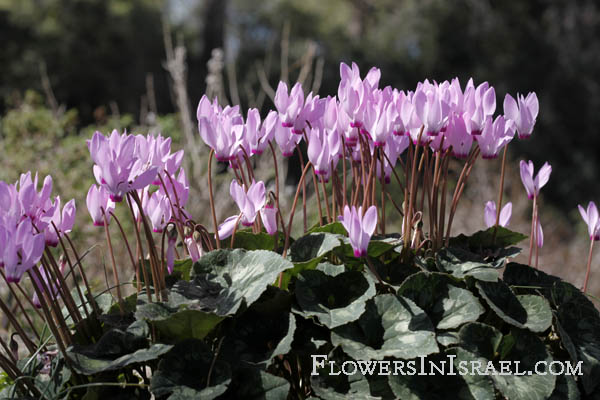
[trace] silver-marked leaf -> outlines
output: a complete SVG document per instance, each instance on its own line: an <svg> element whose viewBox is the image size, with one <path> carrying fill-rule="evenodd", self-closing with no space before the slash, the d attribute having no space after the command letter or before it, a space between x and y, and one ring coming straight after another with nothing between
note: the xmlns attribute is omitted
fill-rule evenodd
<svg viewBox="0 0 600 400"><path fill-rule="evenodd" d="M548 329L552 322L552 315L549 303L544 297L536 295L522 295L516 296L512 291L509 286L502 282L482 282L480 281L475 284L480 294L499 317L511 325L521 328L526 328L534 332L542 332Z"/></svg>
<svg viewBox="0 0 600 400"><path fill-rule="evenodd" d="M456 328L465 323L475 321L485 310L478 300L472 293L453 284L452 280L445 274L425 272L424 271L409 276L398 289L397 294L408 298L413 301L428 314L437 329L449 329Z"/></svg>
<svg viewBox="0 0 600 400"><path fill-rule="evenodd" d="M358 360L381 360L386 357L392 357L408 359L430 354L439 351L433 326L429 318L422 309L421 309L409 299L389 294L377 296L367 302L366 310L357 321L336 328L330 333L333 346L340 346L351 357Z"/></svg>
<svg viewBox="0 0 600 400"><path fill-rule="evenodd" d="M319 264L318 269L303 271L298 278L295 289L295 295L300 308L297 312L306 317L317 317L319 322L331 329L353 321L357 320L364 311L366 301L376 295L375 288L372 280L366 278L360 271L343 271L345 267L328 264Z"/></svg>

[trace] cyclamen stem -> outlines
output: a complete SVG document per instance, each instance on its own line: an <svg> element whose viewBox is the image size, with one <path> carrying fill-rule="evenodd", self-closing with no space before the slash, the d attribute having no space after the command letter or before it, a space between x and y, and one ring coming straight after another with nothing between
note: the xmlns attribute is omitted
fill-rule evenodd
<svg viewBox="0 0 600 400"><path fill-rule="evenodd" d="M146 269L144 265L144 253L139 230L139 226L136 220L131 201L131 197L127 197L127 199L133 222L134 226L134 231L136 235L137 245L137 250L139 253L139 261L146 287L148 301L151 302L151 293L149 285L149 278L147 275ZM151 271L154 288L156 289L157 285L155 274L153 268ZM156 295L156 299L158 302L158 295Z"/></svg>
<svg viewBox="0 0 600 400"><path fill-rule="evenodd" d="M533 248L534 244L536 241L536 227L537 201L537 197L538 196L534 195L533 202L532 217L530 238L529 253L528 265L530 265L531 267L533 252Z"/></svg>
<svg viewBox="0 0 600 400"><path fill-rule="evenodd" d="M152 234L152 232L144 214L142 204L137 192L132 190L131 195L138 207L142 224L144 228L145 235L149 246L149 257L151 265L156 274L157 286L155 286L155 289L160 296L164 298L164 293L161 291L164 287L164 271L160 271L158 261L158 257L156 253L156 248L154 240Z"/></svg>
<svg viewBox="0 0 600 400"><path fill-rule="evenodd" d="M43 320L44 318L42 314L38 308L34 305L30 297L23 289L20 284L15 285L21 294L26 300L28 304L31 308L33 310L37 313L38 317ZM9 283L6 279L6 277L2 268L0 268L0 274L3 278L7 286L11 292L12 294L13 292L12 285L9 285ZM15 294L12 295L16 298L18 296Z"/></svg>
<svg viewBox="0 0 600 400"><path fill-rule="evenodd" d="M586 273L584 281L583 292L586 293L590 274L593 251L594 241L593 239L590 241L590 245L587 264Z"/></svg>
<svg viewBox="0 0 600 400"><path fill-rule="evenodd" d="M382 235L385 235L385 225L386 221L385 204L385 182L384 161L384 157L381 157L380 161L381 163L380 183L381 187L381 219L380 230ZM381 151L380 154L384 154L384 151Z"/></svg>
<svg viewBox="0 0 600 400"><path fill-rule="evenodd" d="M298 183L302 185L302 190L303 212L303 222L304 232L306 233L308 229L307 223L307 219L306 196L306 183L307 182L303 181ZM298 153L299 158L302 170L304 170L305 166L304 161L302 154L302 153L298 144L296 144L296 149Z"/></svg>
<svg viewBox="0 0 600 400"><path fill-rule="evenodd" d="M240 214L236 220L236 221L232 234L230 242L230 248L232 248L233 250L235 238L236 231L237 233L237 228L242 216L242 214Z"/></svg>
<svg viewBox="0 0 600 400"><path fill-rule="evenodd" d="M59 234L59 230L53 221L50 221L56 233L60 243L63 250L63 253L68 265L74 281L76 290L78 294L81 304L85 304L85 300L80 288L76 280L73 265L69 256L61 234ZM88 320L90 316L87 307L83 307L86 317ZM59 276L62 280L62 274L59 270Z"/></svg>
<svg viewBox="0 0 600 400"><path fill-rule="evenodd" d="M505 168L507 153L508 144L506 144L504 148L502 160L501 170L500 185L499 190L498 201L496 211L496 216L495 227L493 233L493 243L495 244L496 237L497 233L497 228L499 224L500 212L501 212L503 196L503 191L505 172Z"/></svg>
<svg viewBox="0 0 600 400"><path fill-rule="evenodd" d="M123 238L134 270L136 275L137 289L137 293L140 293L141 289L141 284L140 280L139 267L135 261L126 235L118 219L115 214L111 210L110 214L115 222L116 222L119 229Z"/></svg>
<svg viewBox="0 0 600 400"><path fill-rule="evenodd" d="M407 210L404 217L405 221L404 244L404 248L407 249L410 245L410 240L412 227L409 222L412 220L413 206L416 196L416 177L417 161L419 150L419 148L424 128L424 124L420 130L414 152L412 161L411 180L410 184L411 184L409 195L408 209Z"/></svg>
<svg viewBox="0 0 600 400"><path fill-rule="evenodd" d="M281 212L281 208L279 200L279 177L277 159L275 151L272 143L270 141L268 142L273 158L274 167L275 179L275 198L276 206L278 210L278 212Z"/></svg>
<svg viewBox="0 0 600 400"><path fill-rule="evenodd" d="M104 225L106 236L112 263L113 274L114 276L117 294L119 308L122 315L124 314L124 309L122 303L122 297L120 289L120 283L117 270L116 263L112 246L112 244L108 227L108 221L104 210L102 207L102 212L104 220Z"/></svg>
<svg viewBox="0 0 600 400"><path fill-rule="evenodd" d="M297 188L289 219L285 238L285 242L283 251L282 256L284 259L287 255L287 252L289 244L289 240L291 232L293 220L294 215L298 199L301 186L300 185L304 180L307 172L312 165L313 164L309 161L304 168L303 172L300 179L300 183Z"/></svg>
<svg viewBox="0 0 600 400"><path fill-rule="evenodd" d="M84 272L82 267L81 260L75 247L69 235L65 232L64 236L68 241L70 246L77 261L77 265L79 269L81 276L87 291L88 300L91 304L94 311L96 315L100 315L100 312L95 301L93 299L92 293L86 276Z"/></svg>
<svg viewBox="0 0 600 400"><path fill-rule="evenodd" d="M211 149L209 156L208 165L208 174L209 198L212 215L214 231L215 235L217 249L220 249L220 240L218 234L218 227L215 208L213 191L212 186L212 161L214 154L214 149Z"/></svg>

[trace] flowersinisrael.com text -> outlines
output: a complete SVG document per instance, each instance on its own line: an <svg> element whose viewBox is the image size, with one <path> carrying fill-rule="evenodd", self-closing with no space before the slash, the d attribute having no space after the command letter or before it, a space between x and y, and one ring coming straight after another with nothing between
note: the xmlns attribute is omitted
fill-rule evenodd
<svg viewBox="0 0 600 400"><path fill-rule="evenodd" d="M424 356L414 360L405 361L401 360L387 361L368 360L346 361L339 363L328 359L327 355L312 355L312 375L319 375L318 369L324 369L327 375L353 375L357 373L364 375L419 375L423 376L432 375L521 375L582 375L582 360L574 364L570 362L556 361L548 362L543 360L536 362L531 370L524 368L519 361L500 361L495 364L490 361L486 363L476 360L455 362L456 355L447 355L448 360L440 361L426 360Z"/></svg>

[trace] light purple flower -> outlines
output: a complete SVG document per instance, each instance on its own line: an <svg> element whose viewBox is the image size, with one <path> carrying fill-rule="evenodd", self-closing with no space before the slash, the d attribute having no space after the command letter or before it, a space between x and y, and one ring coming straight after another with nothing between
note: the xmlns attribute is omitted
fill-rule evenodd
<svg viewBox="0 0 600 400"><path fill-rule="evenodd" d="M542 226L538 218L537 222L536 233L535 232L536 238L536 244L538 248L542 248L544 243L544 238Z"/></svg>
<svg viewBox="0 0 600 400"><path fill-rule="evenodd" d="M598 211L595 203L591 201L588 204L587 209L584 209L580 204L578 207L580 213L583 219L588 226L588 232L591 240L598 241L600 240L600 220Z"/></svg>
<svg viewBox="0 0 600 400"><path fill-rule="evenodd" d="M54 215L49 219L47 227L44 230L46 245L53 247L57 246L59 242L59 237L52 223L54 223L60 234L68 233L71 231L75 221L76 208L74 198L65 204L61 213L60 204L60 198L58 195L55 200L54 209Z"/></svg>
<svg viewBox="0 0 600 400"><path fill-rule="evenodd" d="M445 134L446 138L445 140L449 146L452 146L452 155L457 158L463 159L467 159L473 143L473 136L468 131L464 119L458 115L454 114L449 121Z"/></svg>
<svg viewBox="0 0 600 400"><path fill-rule="evenodd" d="M531 136L539 110L539 103L536 95L534 92L530 92L525 98L521 95L517 95L518 104L510 94L506 94L504 101L504 111L506 118L511 120L515 125L519 139L524 139Z"/></svg>
<svg viewBox="0 0 600 400"><path fill-rule="evenodd" d="M491 117L486 120L481 135L475 136L481 152L483 159L493 159L497 157L500 150L512 140L514 136L514 127L509 122L508 124L503 116L498 116L493 122Z"/></svg>
<svg viewBox="0 0 600 400"><path fill-rule="evenodd" d="M368 245L371 237L375 230L377 223L377 210L375 206L370 206L364 215L362 213L362 207L359 207L358 212L354 205L351 209L346 205L343 212L343 216L339 216L338 219L341 222L348 233L350 242L353 248L355 257L365 257L367 254Z"/></svg>
<svg viewBox="0 0 600 400"><path fill-rule="evenodd" d="M424 134L428 136L437 136L446 122L442 110L442 103L436 90L426 91L423 89L416 91L413 97L413 103L416 114L424 127Z"/></svg>
<svg viewBox="0 0 600 400"><path fill-rule="evenodd" d="M266 204L260 211L261 219L266 230L269 235L274 235L277 231L277 208L276 208L269 204Z"/></svg>
<svg viewBox="0 0 600 400"><path fill-rule="evenodd" d="M24 219L15 227L4 227L9 229L7 240L2 249L3 254L2 257L7 281L18 283L24 273L36 265L41 258L45 247L44 233L34 233L33 225L29 219Z"/></svg>
<svg viewBox="0 0 600 400"><path fill-rule="evenodd" d="M484 219L485 223L488 228L495 226L496 221L497 209L495 201L488 201L485 206L484 215ZM503 227L507 227L510 222L512 211L512 203L508 202L500 211L499 225Z"/></svg>
<svg viewBox="0 0 600 400"><path fill-rule="evenodd" d="M190 255L192 262L196 262L199 258L203 256L204 253L199 232L195 232L192 234L185 234L187 235L184 239L184 243L186 246Z"/></svg>
<svg viewBox="0 0 600 400"><path fill-rule="evenodd" d="M339 135L335 132L323 132L313 128L308 132L308 146L307 153L308 157L315 169L315 173L319 176L327 183L331 172L331 163L334 159L334 156L337 155L340 149ZM337 162L337 157L335 160Z"/></svg>
<svg viewBox="0 0 600 400"><path fill-rule="evenodd" d="M288 87L286 83L280 81L277 88L274 100L275 105L279 114L282 126L290 128L293 127L299 115L303 109L304 103L304 95L302 86L299 82L294 85L288 94Z"/></svg>
<svg viewBox="0 0 600 400"><path fill-rule="evenodd" d="M158 167L149 165L144 160L139 158L136 148L136 137L125 133L120 135L115 129L108 139L99 132L95 132L92 139L88 141L88 148L95 163L94 168L94 174L98 183L107 189L112 200L119 203L125 194L133 190L141 189L151 184L157 176Z"/></svg>
<svg viewBox="0 0 600 400"><path fill-rule="evenodd" d="M171 205L167 197L159 192L152 193L148 193L147 198L143 205L145 214L149 217L153 231L157 233L161 233L170 220L172 215Z"/></svg>
<svg viewBox="0 0 600 400"><path fill-rule="evenodd" d="M253 225L257 215L264 206L266 201L265 194L265 187L263 181L253 182L247 192L245 190L243 186L239 185L237 181L233 180L230 186L230 194L236 203L241 212L239 215L228 217L218 228L218 233L220 240L231 236L239 220L242 224L247 227Z"/></svg>
<svg viewBox="0 0 600 400"><path fill-rule="evenodd" d="M184 170L182 167L176 179L175 180L172 176L171 179L167 178L164 182L165 186L161 184L158 189L158 193L169 200L175 212L174 218L184 221L189 218L187 213L184 209L188 201L189 195L189 184Z"/></svg>
<svg viewBox="0 0 600 400"><path fill-rule="evenodd" d="M465 110L467 116L466 121L471 134L477 136L481 134L484 126L485 121L492 117L496 108L496 98L494 88L489 86L487 82L484 82L475 89L471 86L466 89L464 102Z"/></svg>
<svg viewBox="0 0 600 400"><path fill-rule="evenodd" d="M115 203L111 200L107 189L102 186L98 186L94 184L89 189L86 199L86 204L92 219L95 226L104 226L104 222L103 209L106 214L106 220L110 223L111 214L109 213L115 209Z"/></svg>
<svg viewBox="0 0 600 400"><path fill-rule="evenodd" d="M521 159L520 166L520 171L521 179L526 190L529 199L532 199L538 195L541 188L548 182L552 169L547 161L540 169L537 175L533 179L534 171L534 166L532 161L526 162Z"/></svg>

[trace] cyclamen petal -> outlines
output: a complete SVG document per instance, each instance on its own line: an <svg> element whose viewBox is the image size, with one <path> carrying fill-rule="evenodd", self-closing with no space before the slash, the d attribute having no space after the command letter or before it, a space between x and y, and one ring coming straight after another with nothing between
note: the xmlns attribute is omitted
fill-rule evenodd
<svg viewBox="0 0 600 400"><path fill-rule="evenodd" d="M371 206L367 211L363 217L362 212L362 206L358 210L353 205L351 209L346 205L343 211L343 216L339 216L338 219L342 224L348 233L350 242L356 257L365 257L367 254L368 244L377 224L377 210L375 206Z"/></svg>
<svg viewBox="0 0 600 400"><path fill-rule="evenodd" d="M277 209L270 205L266 205L265 207L261 209L260 213L261 215L261 219L266 230L269 235L274 235L277 231Z"/></svg>
<svg viewBox="0 0 600 400"><path fill-rule="evenodd" d="M598 211L595 202L590 201L586 210L580 204L578 207L580 213L583 219L588 226L588 232L590 240L599 241L600 239L600 219Z"/></svg>
<svg viewBox="0 0 600 400"><path fill-rule="evenodd" d="M235 215L227 218L223 223L219 225L218 230L218 235L220 240L222 240L231 236L236 226L237 226L240 215Z"/></svg>
<svg viewBox="0 0 600 400"><path fill-rule="evenodd" d="M485 223L488 228L493 227L495 224L497 209L496 205L494 201L488 201L485 206L484 211L484 219Z"/></svg>
<svg viewBox="0 0 600 400"><path fill-rule="evenodd" d="M552 169L550 165L546 162L539 171L535 178L533 178L534 170L533 162L529 161L527 164L523 159L520 163L520 171L521 179L526 190L529 199L533 199L534 197L539 195L540 189L545 186L549 179Z"/></svg>

